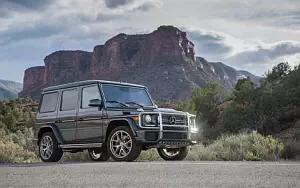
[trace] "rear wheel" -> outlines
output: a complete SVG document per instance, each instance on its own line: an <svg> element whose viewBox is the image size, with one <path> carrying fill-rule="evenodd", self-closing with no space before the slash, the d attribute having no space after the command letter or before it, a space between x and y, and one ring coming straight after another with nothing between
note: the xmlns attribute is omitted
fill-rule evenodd
<svg viewBox="0 0 300 188"><path fill-rule="evenodd" d="M54 134L52 133L54 132L47 132L43 134L39 142L39 155L42 161L45 162L58 162L61 158L63 154L63 151L58 147L58 143Z"/></svg>
<svg viewBox="0 0 300 188"><path fill-rule="evenodd" d="M182 147L184 148L169 149L159 148L157 149L160 156L161 157L165 160L168 161L180 161L184 159L185 159L185 158L188 154L188 148L186 147Z"/></svg>
<svg viewBox="0 0 300 188"><path fill-rule="evenodd" d="M92 159L90 160L97 161L108 161L110 157L106 148L105 146L105 148L93 149L88 150L90 158Z"/></svg>
<svg viewBox="0 0 300 188"><path fill-rule="evenodd" d="M107 140L107 145L108 151L111 157L116 161L134 161L140 154L142 149L141 145L137 144L135 139L129 127L125 126L121 126L116 128L109 134L109 136Z"/></svg>

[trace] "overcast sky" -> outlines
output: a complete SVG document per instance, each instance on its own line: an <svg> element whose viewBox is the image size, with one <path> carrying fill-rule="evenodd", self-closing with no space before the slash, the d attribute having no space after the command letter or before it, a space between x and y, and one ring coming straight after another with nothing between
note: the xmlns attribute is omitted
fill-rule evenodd
<svg viewBox="0 0 300 188"><path fill-rule="evenodd" d="M283 61L287 61L292 65L297 65L300 61L300 0L295 0L0 0L0 78L22 82L25 69L33 66L44 65L43 60L46 55L58 50L73 50L77 49L91 51L95 45L102 44L111 37L121 32L131 34L151 32L161 25L173 25L187 32L189 39L193 41L196 46L196 55L203 57L210 61L223 62L235 68L249 71L260 76L274 65Z"/></svg>

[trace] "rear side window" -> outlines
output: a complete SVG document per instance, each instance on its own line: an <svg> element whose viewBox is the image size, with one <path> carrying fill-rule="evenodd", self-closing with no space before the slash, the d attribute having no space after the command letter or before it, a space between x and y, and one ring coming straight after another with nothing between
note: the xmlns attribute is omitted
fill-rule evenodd
<svg viewBox="0 0 300 188"><path fill-rule="evenodd" d="M101 97L100 92L98 86L99 85L94 85L96 86L91 86L83 88L82 91L82 101L81 108L85 109L86 108L93 108L89 106L89 101L93 99L97 99L102 100Z"/></svg>
<svg viewBox="0 0 300 188"><path fill-rule="evenodd" d="M77 106L78 96L78 89L73 89L71 90L66 90L62 92L62 98L61 107L61 111L74 110L75 110Z"/></svg>
<svg viewBox="0 0 300 188"><path fill-rule="evenodd" d="M40 113L46 113L53 112L57 109L56 108L58 97L58 92L54 92L56 93L48 93L43 95L42 97L40 109Z"/></svg>

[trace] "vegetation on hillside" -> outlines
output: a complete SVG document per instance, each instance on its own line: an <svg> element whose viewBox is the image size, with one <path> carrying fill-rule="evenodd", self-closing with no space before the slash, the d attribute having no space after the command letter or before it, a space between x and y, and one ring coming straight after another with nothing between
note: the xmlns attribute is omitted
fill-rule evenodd
<svg viewBox="0 0 300 188"><path fill-rule="evenodd" d="M36 147L34 146L32 141L34 128L34 121L35 117L36 107L30 99L18 99L14 101L0 101L0 162L31 162L38 161L35 151Z"/></svg>
<svg viewBox="0 0 300 188"><path fill-rule="evenodd" d="M291 129L295 130L290 137L293 141L294 145L298 142L300 135L300 104L300 66L296 66L293 70L287 63L280 63L267 73L265 78L262 78L259 86L255 85L250 78L239 80L236 85L232 93L226 95L223 101L220 103L223 94L219 92L218 85L214 83L207 83L205 87L193 91L191 100L185 101L179 104L178 109L188 109L195 112L198 116L198 123L201 130L199 136L200 141L206 144L212 143L216 139L224 134L237 134L241 132L247 132L256 131L264 136L273 135L282 138L280 134L284 131ZM292 150L288 143L286 150ZM287 142L291 140L282 140Z"/></svg>

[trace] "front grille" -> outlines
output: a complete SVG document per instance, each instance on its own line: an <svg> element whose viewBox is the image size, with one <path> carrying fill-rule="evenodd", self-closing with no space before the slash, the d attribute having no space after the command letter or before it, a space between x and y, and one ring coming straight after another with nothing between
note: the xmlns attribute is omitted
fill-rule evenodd
<svg viewBox="0 0 300 188"><path fill-rule="evenodd" d="M173 117L177 118L176 119L176 121L175 125L182 125L187 125L187 120L186 116L182 115L169 115L165 114L165 116L163 113L162 118L162 123L166 125L173 125L175 124L171 124L170 122L170 118Z"/></svg>
<svg viewBox="0 0 300 188"><path fill-rule="evenodd" d="M164 132L163 135L163 139L168 140L182 140L187 139L187 133L175 132Z"/></svg>

